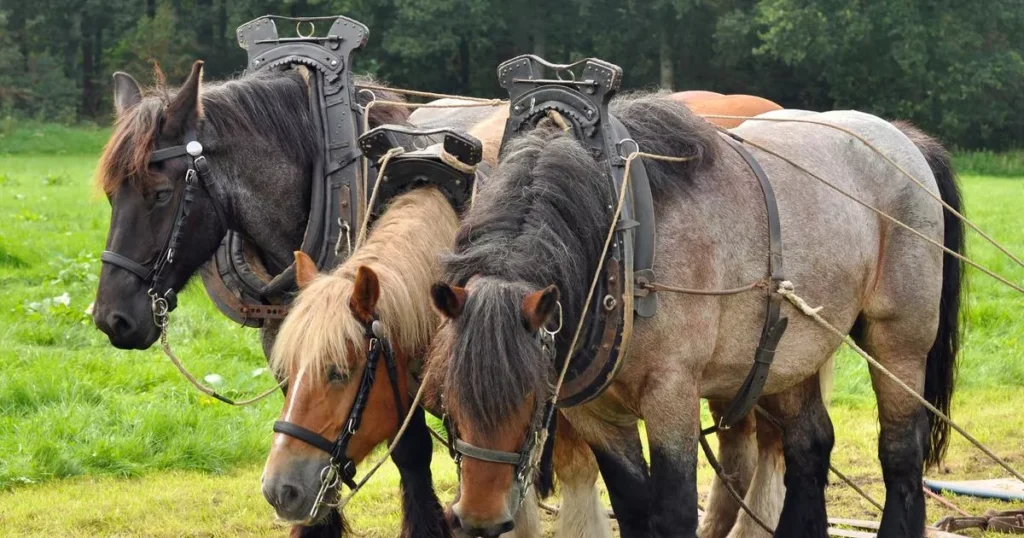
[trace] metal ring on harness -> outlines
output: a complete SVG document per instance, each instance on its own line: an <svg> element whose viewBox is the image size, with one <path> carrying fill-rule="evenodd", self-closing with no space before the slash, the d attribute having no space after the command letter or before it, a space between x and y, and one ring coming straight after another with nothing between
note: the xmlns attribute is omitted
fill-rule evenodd
<svg viewBox="0 0 1024 538"><path fill-rule="evenodd" d="M630 138L626 138L621 140L616 144L618 153L620 158L627 159L634 154L642 152L641 151L638 144L634 139ZM635 151L627 153L623 153L622 148L629 142L633 143L635 147Z"/></svg>
<svg viewBox="0 0 1024 538"><path fill-rule="evenodd" d="M357 107L360 109L361 113L365 114L367 109L370 104L374 103L377 99L376 94L372 90L364 88L359 88L357 91L357 96L362 95L365 91L370 97L370 98L365 105L357 103Z"/></svg>
<svg viewBox="0 0 1024 538"><path fill-rule="evenodd" d="M315 23L311 20L299 20L296 24L295 30L298 37L305 39L312 37L315 33ZM302 23L306 23L309 25L310 31L309 33L304 35L300 29Z"/></svg>

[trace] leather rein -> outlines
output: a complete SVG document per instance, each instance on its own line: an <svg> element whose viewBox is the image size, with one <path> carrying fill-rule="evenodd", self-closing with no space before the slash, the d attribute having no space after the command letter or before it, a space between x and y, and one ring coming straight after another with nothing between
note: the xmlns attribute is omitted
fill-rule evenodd
<svg viewBox="0 0 1024 538"><path fill-rule="evenodd" d="M368 348L366 361L354 401L343 427L336 439L332 441L313 431L292 422L281 420L276 421L273 426L273 431L302 441L330 455L330 461L321 471L321 487L310 514L310 519L314 520L327 492L336 487L340 481L354 491L357 487L355 480L356 464L346 453L349 443L360 427L370 394L376 380L376 370L382 356L395 400L397 420L400 427L405 414L404 406L399 386L397 364L393 348L385 334L383 324L375 313L371 322L363 325Z"/></svg>

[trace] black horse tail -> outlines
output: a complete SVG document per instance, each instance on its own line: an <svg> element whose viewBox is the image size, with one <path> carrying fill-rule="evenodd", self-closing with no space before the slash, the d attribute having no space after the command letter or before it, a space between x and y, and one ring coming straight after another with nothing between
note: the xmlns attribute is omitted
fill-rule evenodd
<svg viewBox="0 0 1024 538"><path fill-rule="evenodd" d="M961 331L961 304L964 287L964 274L962 262L946 252L943 259L943 275L937 335L927 358L924 398L948 416L956 379L956 358L960 347ZM914 143L925 158L935 177L941 199L963 215L962 199L956 176L952 167L949 153L939 142L906 122L892 122ZM929 413L930 436L926 459L927 465L935 465L941 462L948 446L950 427L933 413ZM965 237L963 222L948 210L944 210L944 245L952 251L963 254Z"/></svg>

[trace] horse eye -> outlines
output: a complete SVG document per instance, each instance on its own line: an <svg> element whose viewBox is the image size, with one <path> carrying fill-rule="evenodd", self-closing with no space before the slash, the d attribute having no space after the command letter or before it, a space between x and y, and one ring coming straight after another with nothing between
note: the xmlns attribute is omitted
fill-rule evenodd
<svg viewBox="0 0 1024 538"><path fill-rule="evenodd" d="M174 191L170 190L161 190L156 193L155 197L157 203L166 203L171 197Z"/></svg>
<svg viewBox="0 0 1024 538"><path fill-rule="evenodd" d="M335 366L331 366L328 370L328 380L331 382L344 382L348 375L344 373Z"/></svg>

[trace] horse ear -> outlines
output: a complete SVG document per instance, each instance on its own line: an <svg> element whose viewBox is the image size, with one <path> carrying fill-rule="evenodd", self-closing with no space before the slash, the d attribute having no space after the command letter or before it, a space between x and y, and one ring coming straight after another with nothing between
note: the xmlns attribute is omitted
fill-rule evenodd
<svg viewBox="0 0 1024 538"><path fill-rule="evenodd" d="M550 318L555 312L558 307L559 293L556 286L551 285L543 289L526 295L523 300L522 305L522 312L529 328L533 331L540 329Z"/></svg>
<svg viewBox="0 0 1024 538"><path fill-rule="evenodd" d="M142 97L141 88L135 79L128 74L123 72L117 72L113 74L114 92L114 103L117 116L121 116L125 112L142 101Z"/></svg>
<svg viewBox="0 0 1024 538"><path fill-rule="evenodd" d="M189 77L167 108L165 112L165 121L163 132L165 136L175 138L183 135L189 127L194 127L199 118L203 115L200 95L202 82L204 61L198 59L193 65Z"/></svg>
<svg viewBox="0 0 1024 538"><path fill-rule="evenodd" d="M454 286L439 282L433 285L431 291L432 302L436 310L443 316L447 318L452 319L459 317L463 310L467 295L465 288Z"/></svg>
<svg viewBox="0 0 1024 538"><path fill-rule="evenodd" d="M305 288L314 280L318 273L315 263L307 254L301 251L294 251L295 263L295 277L296 283L300 290Z"/></svg>
<svg viewBox="0 0 1024 538"><path fill-rule="evenodd" d="M380 296L380 289L378 276L374 271L365 266L360 266L357 270L355 281L351 297L349 302L349 306L355 316L363 322L370 322L373 318L378 300Z"/></svg>

